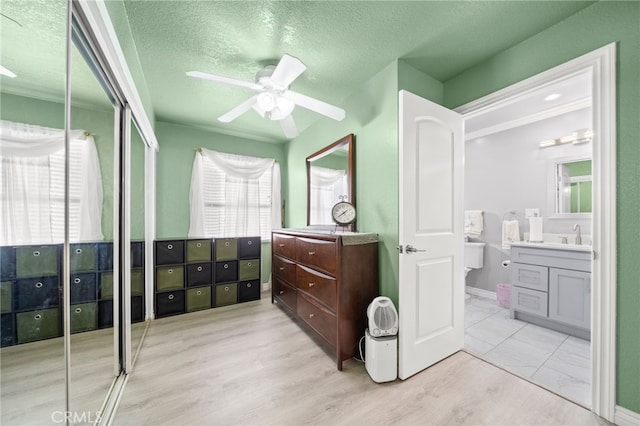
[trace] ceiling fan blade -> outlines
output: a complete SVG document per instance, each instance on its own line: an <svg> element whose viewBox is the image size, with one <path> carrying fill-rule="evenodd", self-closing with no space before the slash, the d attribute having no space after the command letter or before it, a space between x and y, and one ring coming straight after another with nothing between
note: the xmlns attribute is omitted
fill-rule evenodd
<svg viewBox="0 0 640 426"><path fill-rule="evenodd" d="M280 124L282 129L284 133L287 138L294 138L298 135L298 131L292 116L290 115L280 120Z"/></svg>
<svg viewBox="0 0 640 426"><path fill-rule="evenodd" d="M290 90L284 91L284 96L291 100L296 104L304 108L318 113L324 115L337 121L342 121L345 117L346 114L344 110L340 108L324 102Z"/></svg>
<svg viewBox="0 0 640 426"><path fill-rule="evenodd" d="M256 83L248 82L231 78L211 74L198 71L190 71L185 74L191 77L197 78L228 84L242 87L247 88L258 91L264 91L264 87Z"/></svg>
<svg viewBox="0 0 640 426"><path fill-rule="evenodd" d="M217 119L221 122L228 122L232 121L253 107L256 103L258 95L255 95L223 115Z"/></svg>
<svg viewBox="0 0 640 426"><path fill-rule="evenodd" d="M306 66L298 59L289 55L285 54L278 63L271 76L271 80L278 85L286 88L299 76L306 70Z"/></svg>

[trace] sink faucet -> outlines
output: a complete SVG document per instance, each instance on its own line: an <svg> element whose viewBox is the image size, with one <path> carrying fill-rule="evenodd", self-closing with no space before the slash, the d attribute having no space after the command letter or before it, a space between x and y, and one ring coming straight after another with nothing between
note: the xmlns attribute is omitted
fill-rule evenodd
<svg viewBox="0 0 640 426"><path fill-rule="evenodd" d="M577 231L577 234L575 239L575 243L576 245L580 245L582 244L581 235L581 228L579 224L575 224L573 228L573 231Z"/></svg>

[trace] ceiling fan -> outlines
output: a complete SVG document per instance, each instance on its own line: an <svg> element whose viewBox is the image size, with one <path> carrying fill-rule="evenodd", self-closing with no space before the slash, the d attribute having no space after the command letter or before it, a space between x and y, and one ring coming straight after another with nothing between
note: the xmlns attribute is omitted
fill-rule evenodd
<svg viewBox="0 0 640 426"><path fill-rule="evenodd" d="M187 71L187 76L243 87L260 92L218 118L222 122L230 122L249 110L253 108L262 117L279 122L284 133L287 138L294 138L299 134L291 113L296 105L336 120L341 121L345 116L345 110L288 89L291 83L306 70L306 66L298 59L289 55L285 54L276 65L270 65L257 72L255 82L249 82L198 71Z"/></svg>

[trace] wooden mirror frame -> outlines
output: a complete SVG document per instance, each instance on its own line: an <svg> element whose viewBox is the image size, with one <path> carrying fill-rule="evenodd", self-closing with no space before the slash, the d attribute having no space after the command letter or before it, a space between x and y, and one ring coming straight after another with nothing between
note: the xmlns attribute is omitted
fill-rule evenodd
<svg viewBox="0 0 640 426"><path fill-rule="evenodd" d="M322 229L333 229L338 225L314 224L310 224L310 215L311 211L310 206L310 174L311 162L324 157L346 146L348 151L347 162L347 173L348 201L355 207L356 205L355 198L355 138L354 134L349 134L318 151L306 157L307 193L307 226ZM356 232L356 221L347 227L347 230Z"/></svg>

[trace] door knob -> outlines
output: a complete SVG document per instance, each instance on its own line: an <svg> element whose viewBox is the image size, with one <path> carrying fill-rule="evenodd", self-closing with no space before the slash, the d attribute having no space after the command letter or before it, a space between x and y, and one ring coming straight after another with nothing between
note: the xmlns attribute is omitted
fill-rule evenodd
<svg viewBox="0 0 640 426"><path fill-rule="evenodd" d="M405 250L406 250L407 253L424 252L426 252L426 250L422 249L418 249L410 245L407 245Z"/></svg>

